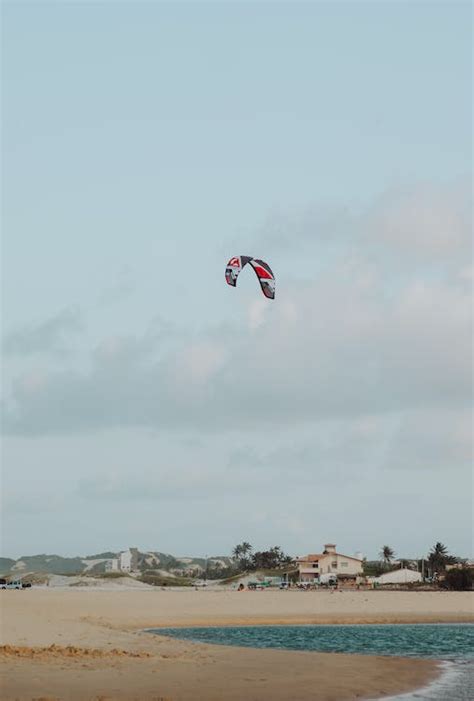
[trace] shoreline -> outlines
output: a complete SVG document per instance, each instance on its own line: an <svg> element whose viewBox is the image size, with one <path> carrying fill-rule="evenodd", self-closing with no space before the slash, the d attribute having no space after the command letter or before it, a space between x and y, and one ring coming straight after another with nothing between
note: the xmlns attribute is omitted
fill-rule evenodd
<svg viewBox="0 0 474 701"><path fill-rule="evenodd" d="M411 597L410 593L396 596L391 593L371 595L348 592L343 594L270 592L201 591L175 592L158 590L120 591L55 589L1 593L2 621L2 643L14 649L0 649L0 659L4 672L3 698L25 700L41 697L53 700L81 701L85 699L155 701L243 701L344 701L354 699L382 699L424 687L442 675L442 662L428 659L235 647L183 641L144 631L154 628L240 625L362 624L373 623L474 623L473 597L460 593Z"/></svg>
<svg viewBox="0 0 474 701"><path fill-rule="evenodd" d="M281 626L287 625L291 626L308 625L404 625L443 625L454 624L465 625L474 624L474 614L470 615L452 616L448 615L442 616L435 615L431 616L401 616L397 615L389 616L360 617L340 616L329 617L325 616L318 616L311 620L302 617L256 618L251 621L246 619L234 618L218 619L218 622L212 624L213 627L236 627ZM164 628L211 627L209 623L200 619L195 619L189 622L160 622L155 625L148 626L144 629L140 627L135 630L148 630L152 628ZM131 626L130 630L136 629Z"/></svg>

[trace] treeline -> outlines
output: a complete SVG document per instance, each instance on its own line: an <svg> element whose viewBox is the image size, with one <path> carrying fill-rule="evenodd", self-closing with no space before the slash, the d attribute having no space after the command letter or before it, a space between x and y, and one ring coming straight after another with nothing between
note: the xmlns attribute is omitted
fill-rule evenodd
<svg viewBox="0 0 474 701"><path fill-rule="evenodd" d="M244 541L233 548L230 565L225 567L220 566L215 563L209 563L206 569L205 576L209 579L222 579L257 570L287 570L291 565L292 561L292 557L284 553L280 546L275 546L271 547L267 550L255 551L250 543Z"/></svg>
<svg viewBox="0 0 474 701"><path fill-rule="evenodd" d="M280 546L276 546L272 547L267 550L254 552L252 547L247 541L235 546L232 553L233 558L240 571L254 571L258 569L280 569L287 568L292 562L292 557L284 553Z"/></svg>
<svg viewBox="0 0 474 701"><path fill-rule="evenodd" d="M379 560L364 562L364 574L368 576L379 576L394 569L396 559L396 567L404 567L422 572L428 580L439 583L444 587L450 589L469 589L473 588L474 576L472 569L467 566L467 560L449 553L448 548L442 543L437 541L424 558L413 560L402 558L397 559L394 549L388 545L382 546L379 555ZM449 565L460 565L455 569L447 569Z"/></svg>

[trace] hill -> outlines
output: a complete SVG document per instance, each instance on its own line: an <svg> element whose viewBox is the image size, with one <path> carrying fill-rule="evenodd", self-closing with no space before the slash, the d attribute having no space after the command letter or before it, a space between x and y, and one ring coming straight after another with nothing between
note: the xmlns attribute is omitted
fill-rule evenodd
<svg viewBox="0 0 474 701"><path fill-rule="evenodd" d="M0 575L12 575L21 576L27 573L34 573L64 575L78 575L83 574L96 575L105 573L113 561L121 554L107 551L93 555L64 557L53 554L44 554L23 556L15 560L11 558L0 558ZM162 574L168 573L173 576L192 577L200 577L207 571L210 577L223 571L232 566L232 558L221 556L208 558L176 557L170 554L154 551L138 552L138 570L142 572Z"/></svg>

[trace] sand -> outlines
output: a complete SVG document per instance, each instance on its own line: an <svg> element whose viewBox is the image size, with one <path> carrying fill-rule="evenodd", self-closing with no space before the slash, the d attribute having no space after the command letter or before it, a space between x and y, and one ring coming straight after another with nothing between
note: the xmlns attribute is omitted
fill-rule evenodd
<svg viewBox="0 0 474 701"><path fill-rule="evenodd" d="M353 591L333 592L196 590L171 591L159 589L115 590L60 588L33 588L26 591L0 591L1 631L2 699L69 699L73 701L125 699L175 701L273 701L374 699L422 686L439 674L439 665L434 661L369 656L231 648L178 641L144 632L145 628L165 626L298 623L474 622L473 594L469 592L415 592Z"/></svg>

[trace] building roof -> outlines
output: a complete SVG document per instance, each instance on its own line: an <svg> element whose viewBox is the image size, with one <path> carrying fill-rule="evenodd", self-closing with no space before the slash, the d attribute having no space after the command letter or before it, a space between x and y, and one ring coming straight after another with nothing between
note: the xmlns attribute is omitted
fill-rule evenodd
<svg viewBox="0 0 474 701"><path fill-rule="evenodd" d="M348 559L354 560L358 562L363 562L362 559L347 555L336 552L328 552L330 553L316 554L308 554L308 555L295 558L296 562L314 562L318 561L323 558L332 557L335 555Z"/></svg>
<svg viewBox="0 0 474 701"><path fill-rule="evenodd" d="M385 573L375 578L375 581L382 584L396 583L417 582L422 581L422 576L419 572L405 568Z"/></svg>

